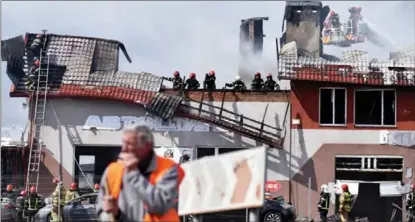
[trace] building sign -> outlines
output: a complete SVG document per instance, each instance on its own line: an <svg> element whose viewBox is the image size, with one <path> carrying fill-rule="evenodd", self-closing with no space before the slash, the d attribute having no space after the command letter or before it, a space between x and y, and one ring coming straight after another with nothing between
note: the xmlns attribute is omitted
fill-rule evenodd
<svg viewBox="0 0 415 222"><path fill-rule="evenodd" d="M156 148L154 149L157 155L160 156L167 158L173 159L176 163L182 163L190 161L193 159L193 149L191 148L166 148L160 147L162 148Z"/></svg>
<svg viewBox="0 0 415 222"><path fill-rule="evenodd" d="M396 145L401 146L410 147L415 145L415 131L393 131L384 130L380 131L380 143L383 144Z"/></svg>
<svg viewBox="0 0 415 222"><path fill-rule="evenodd" d="M121 130L125 127L129 125L137 124L146 125L155 131L187 132L191 131L198 132L207 132L211 131L218 132L226 132L225 130L207 125L198 121L192 120L188 118L179 118L175 117L165 121L158 117L130 116L104 116L90 115L85 122L84 128L89 127L96 127L109 128L113 130Z"/></svg>
<svg viewBox="0 0 415 222"><path fill-rule="evenodd" d="M279 182L275 181L266 181L265 186L265 191L268 192L276 192L281 188L281 184Z"/></svg>

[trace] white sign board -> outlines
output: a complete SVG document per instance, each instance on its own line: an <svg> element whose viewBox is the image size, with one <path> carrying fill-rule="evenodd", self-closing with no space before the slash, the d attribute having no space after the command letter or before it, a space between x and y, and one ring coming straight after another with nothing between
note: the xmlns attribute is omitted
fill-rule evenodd
<svg viewBox="0 0 415 222"><path fill-rule="evenodd" d="M201 122L187 118L180 118L176 117L169 119L165 121L158 117L140 116L105 116L89 115L84 124L83 128L87 130L91 129L92 126L99 129L116 130L114 131L120 130L129 125L139 124L148 126L154 131L160 131L164 132L168 131L175 132L207 132L211 131L216 132L227 132L220 128L210 126Z"/></svg>
<svg viewBox="0 0 415 222"><path fill-rule="evenodd" d="M380 133L380 144L383 144L396 145L408 147L413 146L415 145L415 131L395 131L381 130Z"/></svg>
<svg viewBox="0 0 415 222"><path fill-rule="evenodd" d="M159 147L161 148L156 148L154 149L156 154L159 156L172 159L177 163L182 163L187 162L193 160L193 149L191 148L171 148Z"/></svg>
<svg viewBox="0 0 415 222"><path fill-rule="evenodd" d="M179 190L179 215L199 214L248 208L257 208L262 207L264 200L264 194L265 180L267 151L265 147L255 148L223 154L218 156L212 156L206 157L182 164L186 174Z"/></svg>

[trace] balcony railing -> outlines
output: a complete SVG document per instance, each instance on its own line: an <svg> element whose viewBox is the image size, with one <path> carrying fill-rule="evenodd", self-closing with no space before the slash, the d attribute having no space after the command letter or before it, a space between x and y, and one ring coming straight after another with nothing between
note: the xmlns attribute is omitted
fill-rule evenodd
<svg viewBox="0 0 415 222"><path fill-rule="evenodd" d="M410 61L403 63L399 63L387 62L383 63L379 62L375 63L364 62L360 63L356 62L352 63L344 62L331 62L320 60L297 58L280 58L278 78L288 80L299 80L314 81L331 82L357 84L376 85L414 86L415 86L415 61Z"/></svg>

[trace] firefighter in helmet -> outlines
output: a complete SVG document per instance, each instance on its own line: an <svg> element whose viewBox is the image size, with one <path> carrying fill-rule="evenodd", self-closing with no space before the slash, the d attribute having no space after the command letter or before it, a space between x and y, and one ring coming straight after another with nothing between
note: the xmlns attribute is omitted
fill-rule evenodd
<svg viewBox="0 0 415 222"><path fill-rule="evenodd" d="M35 186L31 186L29 190L29 194L26 199L25 204L25 211L24 213L25 215L28 219L28 221L33 221L34 218L33 218L41 207L42 203L42 201L40 197L37 193L36 188Z"/></svg>
<svg viewBox="0 0 415 222"><path fill-rule="evenodd" d="M41 34L37 34L35 38L29 47L29 48L34 54L38 56L40 55L40 51L42 44L42 36Z"/></svg>
<svg viewBox="0 0 415 222"><path fill-rule="evenodd" d="M65 200L65 191L62 183L59 179L55 178L53 181L54 185L55 183L56 185L55 191L52 194L52 205L51 216L53 221L56 222L62 222L63 206L64 208Z"/></svg>
<svg viewBox="0 0 415 222"><path fill-rule="evenodd" d="M277 82L273 80L272 75L273 74L269 73L268 72L266 80L264 84L264 88L267 90L280 90L280 86L276 83Z"/></svg>
<svg viewBox="0 0 415 222"><path fill-rule="evenodd" d="M264 82L262 78L261 79L261 74L258 72L256 72L254 76L254 79L252 80L251 87L252 90L261 90L263 88L264 84Z"/></svg>
<svg viewBox="0 0 415 222"><path fill-rule="evenodd" d="M27 193L24 189L22 192L21 190L19 197L17 197L16 202L16 208L17 220L18 222L22 222L23 220L23 213L25 209L26 199Z"/></svg>
<svg viewBox="0 0 415 222"><path fill-rule="evenodd" d="M196 74L194 73L190 73L189 75L189 79L186 80L185 86L187 86L187 89L194 90L199 88L200 86L200 85L197 79L196 78Z"/></svg>
<svg viewBox="0 0 415 222"><path fill-rule="evenodd" d="M175 71L173 74L173 77L165 78L166 80L174 82L173 83L173 89L176 90L180 90L182 88L183 80L180 76L180 75L179 71Z"/></svg>
<svg viewBox="0 0 415 222"><path fill-rule="evenodd" d="M214 90L216 89L216 85L215 83L216 81L215 72L214 70L210 70L209 73L206 74L204 82L204 88L210 90Z"/></svg>
<svg viewBox="0 0 415 222"><path fill-rule="evenodd" d="M351 211L351 208L352 198L347 184L342 184L341 188L342 192L342 193L340 197L339 208L340 218L342 222L348 222L349 220L349 215Z"/></svg>
<svg viewBox="0 0 415 222"><path fill-rule="evenodd" d="M246 90L246 87L244 82L242 81L240 76L238 74L235 78L235 79L236 80L231 83L226 83L225 86L228 87L233 87L233 90L239 91L244 90Z"/></svg>
<svg viewBox="0 0 415 222"><path fill-rule="evenodd" d="M14 200L16 198L14 193L13 192L13 186L12 184L8 184L6 187L6 191L2 194L2 198L7 198L11 200Z"/></svg>
<svg viewBox="0 0 415 222"><path fill-rule="evenodd" d="M406 205L406 210L412 215L414 215L415 213L415 184L412 184L411 187L411 191L406 197L406 202L405 207ZM414 222L415 220L415 218L414 218L409 215L408 217L408 221L410 222Z"/></svg>
<svg viewBox="0 0 415 222"><path fill-rule="evenodd" d="M329 206L329 202L330 196L328 191L328 187L326 184L322 184L321 187L320 198L318 204L318 211L320 215L320 218L322 222L326 222L327 221L327 217Z"/></svg>
<svg viewBox="0 0 415 222"><path fill-rule="evenodd" d="M37 80L38 75L40 70L40 60L36 57L35 56L33 63L33 64L29 70L27 77L27 80L26 85L30 91L34 90L36 86Z"/></svg>
<svg viewBox="0 0 415 222"><path fill-rule="evenodd" d="M73 200L74 199L78 198L79 196L77 183L74 182L70 184L70 188L68 192L66 192L65 201L65 203L67 203Z"/></svg>
<svg viewBox="0 0 415 222"><path fill-rule="evenodd" d="M99 192L100 186L97 182L95 185L94 183L94 192Z"/></svg>

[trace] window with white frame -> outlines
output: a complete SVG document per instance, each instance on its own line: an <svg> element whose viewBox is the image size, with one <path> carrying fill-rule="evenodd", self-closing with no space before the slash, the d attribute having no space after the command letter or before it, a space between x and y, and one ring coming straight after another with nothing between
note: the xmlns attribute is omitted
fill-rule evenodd
<svg viewBox="0 0 415 222"><path fill-rule="evenodd" d="M395 126L396 122L396 91L393 89L370 89L366 90L355 90L354 109L354 116L355 125L378 126Z"/></svg>
<svg viewBox="0 0 415 222"><path fill-rule="evenodd" d="M342 125L346 124L346 88L320 88L319 103L319 123L322 125Z"/></svg>

